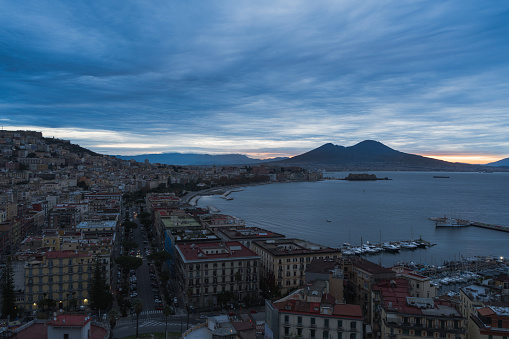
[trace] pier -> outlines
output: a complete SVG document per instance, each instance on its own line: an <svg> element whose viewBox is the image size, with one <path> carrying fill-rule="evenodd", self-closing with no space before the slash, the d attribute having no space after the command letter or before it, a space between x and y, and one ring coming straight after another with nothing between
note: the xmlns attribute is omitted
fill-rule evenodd
<svg viewBox="0 0 509 339"><path fill-rule="evenodd" d="M474 221L463 219L451 218L445 217L432 217L428 219L435 221L437 227L458 227L473 226L478 227L505 232L509 232L509 226L505 226ZM439 225L440 222L444 225Z"/></svg>
<svg viewBox="0 0 509 339"><path fill-rule="evenodd" d="M478 222L474 221L470 221L470 226L472 226L490 229L499 231L508 232L509 232L509 227L507 226L498 225L485 223Z"/></svg>

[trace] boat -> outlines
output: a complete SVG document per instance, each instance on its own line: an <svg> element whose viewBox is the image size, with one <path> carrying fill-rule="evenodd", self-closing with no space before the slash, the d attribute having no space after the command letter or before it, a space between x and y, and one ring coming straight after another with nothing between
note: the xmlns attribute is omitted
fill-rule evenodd
<svg viewBox="0 0 509 339"><path fill-rule="evenodd" d="M327 222L332 222L330 219L326 219Z"/></svg>
<svg viewBox="0 0 509 339"><path fill-rule="evenodd" d="M406 249L410 249L412 250L417 248L417 245L413 242L401 242L400 244L401 248Z"/></svg>
<svg viewBox="0 0 509 339"><path fill-rule="evenodd" d="M468 223L455 218L450 218L444 217L442 218L437 218L433 221L435 221L435 226L438 227L465 227L470 225Z"/></svg>
<svg viewBox="0 0 509 339"><path fill-rule="evenodd" d="M433 176L433 178L451 178L448 176L442 176L437 175Z"/></svg>

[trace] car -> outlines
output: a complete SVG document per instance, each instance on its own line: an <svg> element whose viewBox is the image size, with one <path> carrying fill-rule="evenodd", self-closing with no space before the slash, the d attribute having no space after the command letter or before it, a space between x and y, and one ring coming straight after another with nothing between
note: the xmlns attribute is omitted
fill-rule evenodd
<svg viewBox="0 0 509 339"><path fill-rule="evenodd" d="M252 310L251 309L250 313L254 314L258 312L256 310Z"/></svg>

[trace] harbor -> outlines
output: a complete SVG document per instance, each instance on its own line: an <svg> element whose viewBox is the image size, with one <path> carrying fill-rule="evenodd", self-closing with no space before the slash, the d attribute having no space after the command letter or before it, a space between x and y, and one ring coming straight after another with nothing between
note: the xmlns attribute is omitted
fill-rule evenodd
<svg viewBox="0 0 509 339"><path fill-rule="evenodd" d="M381 253L379 252L397 253L402 250L408 250L425 249L436 245L437 244L418 238L420 239L410 240L396 241L380 243L370 243L369 241L363 244L359 245L352 245L348 243L344 243L341 249L343 255L346 256L361 255L373 255Z"/></svg>

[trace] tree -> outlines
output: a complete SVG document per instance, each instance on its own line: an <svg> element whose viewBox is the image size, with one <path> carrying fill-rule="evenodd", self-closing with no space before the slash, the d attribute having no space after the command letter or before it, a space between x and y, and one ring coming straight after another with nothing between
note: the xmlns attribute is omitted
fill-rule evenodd
<svg viewBox="0 0 509 339"><path fill-rule="evenodd" d="M163 312L165 316L165 339L167 338L167 329L168 317L173 313L173 309L171 305L166 304L163 309Z"/></svg>
<svg viewBox="0 0 509 339"><path fill-rule="evenodd" d="M140 247L138 243L134 241L127 240L125 241L124 241L122 245L123 245L125 251L130 252L132 249Z"/></svg>
<svg viewBox="0 0 509 339"><path fill-rule="evenodd" d="M109 287L106 282L105 273L99 259L96 259L95 261L93 274L91 279L89 288L90 306L93 310L107 309L111 301L111 296L109 292Z"/></svg>
<svg viewBox="0 0 509 339"><path fill-rule="evenodd" d="M2 310L3 318L7 318L9 316L14 319L17 315L15 300L16 302L15 290L12 265L9 258L6 265L2 279Z"/></svg>
<svg viewBox="0 0 509 339"><path fill-rule="evenodd" d="M133 300L133 305L136 315L136 338L138 338L139 328L139 314L142 312L143 308L143 303L141 299L137 298L138 299Z"/></svg>
<svg viewBox="0 0 509 339"><path fill-rule="evenodd" d="M123 225L126 229L130 230L132 229L136 229L138 226L139 225L135 222L131 221L127 221L123 223Z"/></svg>
<svg viewBox="0 0 509 339"><path fill-rule="evenodd" d="M116 264L125 269L131 270L139 268L143 263L143 259L131 256L121 256L115 259Z"/></svg>
<svg viewBox="0 0 509 339"><path fill-rule="evenodd" d="M158 268L162 267L162 263L172 258L171 254L166 251L160 251L158 252L154 252L147 256L148 259L153 260Z"/></svg>

